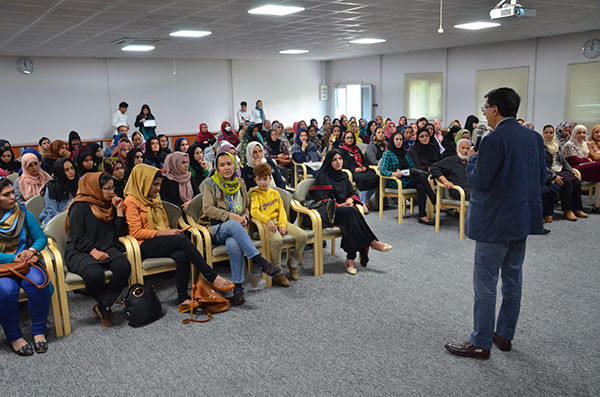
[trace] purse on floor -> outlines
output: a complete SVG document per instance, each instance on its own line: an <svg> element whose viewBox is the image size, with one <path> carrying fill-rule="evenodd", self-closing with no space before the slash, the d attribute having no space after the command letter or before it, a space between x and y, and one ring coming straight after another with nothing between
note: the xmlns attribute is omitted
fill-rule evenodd
<svg viewBox="0 0 600 397"><path fill-rule="evenodd" d="M163 314L162 306L152 286L147 284L144 285L137 283L130 287L130 288L122 303L125 307L126 313L129 319L128 325L135 328L149 324L161 318Z"/></svg>
<svg viewBox="0 0 600 397"><path fill-rule="evenodd" d="M202 323L210 321L213 313L218 313L227 311L230 306L230 302L220 293L214 290L206 280L200 275L192 288L191 299L192 303L190 305L189 310L192 316L188 319L184 319L181 323L186 324L192 322L197 322ZM204 320L198 320L194 318L194 309L202 307L208 318Z"/></svg>
<svg viewBox="0 0 600 397"><path fill-rule="evenodd" d="M49 283L49 277L47 271L43 265L39 261L34 263L17 262L2 264L0 264L0 277L10 277L15 276L20 278L28 282L34 286L39 290L45 288ZM29 272L31 266L39 270L44 276L44 281L40 286L31 280L26 276Z"/></svg>
<svg viewBox="0 0 600 397"><path fill-rule="evenodd" d="M335 199L327 199L322 201L308 200L303 203L305 207L312 210L316 210L320 215L322 223L322 228L329 228L334 226L335 210ZM302 221L302 227L306 229L312 229L312 222L308 216L303 216Z"/></svg>

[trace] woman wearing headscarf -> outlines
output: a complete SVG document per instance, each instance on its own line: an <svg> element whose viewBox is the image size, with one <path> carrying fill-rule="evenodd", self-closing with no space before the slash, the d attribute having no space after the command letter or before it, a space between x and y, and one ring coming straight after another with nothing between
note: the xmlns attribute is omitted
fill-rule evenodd
<svg viewBox="0 0 600 397"><path fill-rule="evenodd" d="M47 137L43 137L39 139L38 144L38 150L42 156L45 156L48 152L51 142L49 138Z"/></svg>
<svg viewBox="0 0 600 397"><path fill-rule="evenodd" d="M156 136L155 130L156 128L156 123L153 122L154 126L146 126L146 122L150 120L156 120L152 113L148 105L144 104L141 108L140 113L136 117L135 124L134 122L135 127L139 129L143 136L144 140L148 140L151 137Z"/></svg>
<svg viewBox="0 0 600 397"><path fill-rule="evenodd" d="M180 137L175 141L174 148L175 151L186 153L189 148L190 144L188 139L184 137Z"/></svg>
<svg viewBox="0 0 600 397"><path fill-rule="evenodd" d="M466 129L460 129L456 134L454 138L455 144L457 145L459 140L463 139L467 139L471 142L472 142L471 137L471 133Z"/></svg>
<svg viewBox="0 0 600 397"><path fill-rule="evenodd" d="M265 158L263 146L258 142L252 142L247 146L246 157L247 161L246 165L242 170L242 176L248 190L253 187L257 186L254 177L254 170L255 166L262 163L266 163L271 167L272 171L271 175L272 177L271 181L272 185L284 189L286 184L284 179L275 163L270 159Z"/></svg>
<svg viewBox="0 0 600 397"><path fill-rule="evenodd" d="M111 157L118 157L121 162L125 164L127 157L128 152L133 148L133 144L128 140L121 140L118 144L116 149L113 152Z"/></svg>
<svg viewBox="0 0 600 397"><path fill-rule="evenodd" d="M418 131L418 135L415 144L409 152L409 154L413 160L417 169L428 172L431 165L438 161L442 158L437 142L431 138L430 134L426 128L423 128Z"/></svg>
<svg viewBox="0 0 600 397"><path fill-rule="evenodd" d="M189 166L189 157L187 153L177 151L167 155L165 160L161 188L160 192L161 200L171 203L185 209L192 198L199 193L197 188L195 188L191 181L191 172L188 170Z"/></svg>
<svg viewBox="0 0 600 397"><path fill-rule="evenodd" d="M413 135L414 135L413 127L410 125L405 125L400 131L403 137L403 142L404 148L407 153L411 150L414 145L416 141L416 140ZM387 138L389 143L389 138Z"/></svg>
<svg viewBox="0 0 600 397"><path fill-rule="evenodd" d="M404 139L401 132L397 132L392 135L388 142L388 149L384 154L380 162L379 167L381 175L386 176L392 176L400 179L402 184L402 188L415 188L417 191L417 202L419 210L419 218L417 222L430 225L435 224L426 217L426 201L428 196L432 204L436 202L436 197L424 173L411 173L410 169L416 168L412 158L406 151L404 147ZM387 186L392 189L397 189L398 187L395 180L387 180Z"/></svg>
<svg viewBox="0 0 600 397"><path fill-rule="evenodd" d="M12 149L8 148L0 148L0 168L4 170L7 176L13 173L18 173L21 167L21 163L16 160Z"/></svg>
<svg viewBox="0 0 600 397"><path fill-rule="evenodd" d="M347 131L348 127L348 118L344 115L343 114L340 118L340 125L342 132L343 132Z"/></svg>
<svg viewBox="0 0 600 397"><path fill-rule="evenodd" d="M385 124L385 132L386 138L388 138L392 136L396 131L396 127L394 123L391 121L390 121Z"/></svg>
<svg viewBox="0 0 600 397"><path fill-rule="evenodd" d="M456 152L456 148L457 144L455 140L457 134L460 130L460 126L453 125L447 132L443 134L442 146L444 147L444 151L442 154L442 158L453 156Z"/></svg>
<svg viewBox="0 0 600 397"><path fill-rule="evenodd" d="M245 133L242 137L240 144L240 149L239 147L240 154L246 153L246 148L250 142L262 142L262 136L260 135L258 126L254 123L250 123L246 129ZM244 155L241 159L242 166L246 166L246 158Z"/></svg>
<svg viewBox="0 0 600 397"><path fill-rule="evenodd" d="M208 177L211 167L210 163L204 159L204 152L201 147L195 143L188 149L189 165L189 170L191 174L191 181L193 186L195 190L198 190L201 183Z"/></svg>
<svg viewBox="0 0 600 397"><path fill-rule="evenodd" d="M200 253L181 229L170 229L168 218L159 194L163 176L159 169L145 164L140 164L133 168L132 172L125 188L126 197L124 201L125 213L130 235L137 239L140 245L142 259L162 257L171 257L176 263L176 280L179 308L181 312L189 311L191 302L188 290L188 286L190 275L190 262L199 270L206 279L210 283L217 289L224 290L230 290L233 286L208 266Z"/></svg>
<svg viewBox="0 0 600 397"><path fill-rule="evenodd" d="M23 206L29 199L41 193L42 188L53 178L47 173L41 169L41 165L36 155L31 153L27 153L22 156L22 166L23 172L15 181L14 191L17 203Z"/></svg>
<svg viewBox="0 0 600 397"><path fill-rule="evenodd" d="M366 129L366 136L367 134L369 138L369 142L374 139L375 139L376 130L378 126L377 127L377 123L373 120L372 120L368 122ZM385 130L384 133L385 135Z"/></svg>
<svg viewBox="0 0 600 397"><path fill-rule="evenodd" d="M53 179L49 181L40 193L44 197L45 203L45 207L38 217L44 227L48 222L67 208L71 201L76 196L78 185L78 181L79 177L74 163L69 159L60 158L54 164L54 175Z"/></svg>
<svg viewBox="0 0 600 397"><path fill-rule="evenodd" d="M306 163L310 162L314 163L323 161L320 155L317 151L315 146L308 140L308 134L305 129L301 129L297 131L295 143L292 147L292 159L297 163ZM307 166L307 172L313 176L317 174L317 170Z"/></svg>
<svg viewBox="0 0 600 397"><path fill-rule="evenodd" d="M556 200L556 189L560 189L561 204L565 219L571 221L575 221L579 218L587 218L587 215L583 211L581 192L581 183L578 178L574 175L572 168L564 158L560 150L559 144L556 138L554 127L550 124L543 127L543 136L545 149L547 180L557 186L548 192L543 194L543 219L544 223L552 222L554 207Z"/></svg>
<svg viewBox="0 0 600 397"><path fill-rule="evenodd" d="M82 144L82 141L80 136L78 132L76 131L72 131L69 133L68 140L68 150L72 153L76 150L78 146Z"/></svg>
<svg viewBox="0 0 600 397"><path fill-rule="evenodd" d="M161 134L156 137L159 139L159 147L161 151L165 153L165 156L173 151L169 148L169 141L168 137L164 134ZM147 141L151 139L149 138L148 137Z"/></svg>
<svg viewBox="0 0 600 397"><path fill-rule="evenodd" d="M404 116L400 116L399 120L398 121L398 127L401 128L407 125L407 118Z"/></svg>
<svg viewBox="0 0 600 397"><path fill-rule="evenodd" d="M338 125L332 125L330 134L323 139L327 142L323 149L321 153L324 156L330 151L336 148L340 148L342 144L342 128Z"/></svg>
<svg viewBox="0 0 600 397"><path fill-rule="evenodd" d="M466 120L464 125L464 129L468 130L470 135L472 136L473 132L473 131L477 126L479 122L479 120L476 116L472 115L469 115Z"/></svg>
<svg viewBox="0 0 600 397"><path fill-rule="evenodd" d="M67 143L61 140L55 140L50 144L49 151L43 158L43 160L45 167L48 172L53 172L53 166L54 162L60 158L70 158L71 154L67 149Z"/></svg>
<svg viewBox="0 0 600 397"><path fill-rule="evenodd" d="M164 162L167 155L164 151L162 151L159 139L152 136L146 143L146 150L144 153L144 163L160 169L163 167Z"/></svg>
<svg viewBox="0 0 600 397"><path fill-rule="evenodd" d="M94 142L90 142L85 145L85 146L92 154L93 161L96 168L99 168L102 163L104 160L102 147L98 143Z"/></svg>
<svg viewBox="0 0 600 397"><path fill-rule="evenodd" d="M311 142L319 153L322 151L322 143L321 139L317 136L317 130L314 126L310 125L307 130L309 142Z"/></svg>
<svg viewBox="0 0 600 397"><path fill-rule="evenodd" d="M569 141L571 137L572 127L571 123L564 121L559 124L556 129L556 133L557 139L561 148Z"/></svg>
<svg viewBox="0 0 600 397"><path fill-rule="evenodd" d="M375 125L375 131L371 140L365 152L365 155L369 164L373 165L377 165L382 157L384 152L387 150L387 141L385 137L384 129L381 127L377 127L373 121L373 125Z"/></svg>
<svg viewBox="0 0 600 397"><path fill-rule="evenodd" d="M75 158L76 165L80 176L82 176L90 172L98 172L98 168L95 164L92 154L85 146L82 146L78 152Z"/></svg>
<svg viewBox="0 0 600 397"><path fill-rule="evenodd" d="M343 168L351 171L354 182L358 188L360 201L365 204L366 207L370 207L370 198L379 184L379 178L374 170L369 167L368 160L356 144L356 135L350 130L343 134L344 138L340 150L343 160Z"/></svg>
<svg viewBox="0 0 600 397"><path fill-rule="evenodd" d="M315 118L312 118L310 121L310 125L315 127L315 128L318 132L319 127L318 122Z"/></svg>
<svg viewBox="0 0 600 397"><path fill-rule="evenodd" d="M130 141L127 135L127 132L121 132L116 134L113 138L111 145L107 147L104 151L104 157L111 157L114 151L117 147L119 142L122 140ZM123 126L119 128L124 128Z"/></svg>
<svg viewBox="0 0 600 397"><path fill-rule="evenodd" d="M208 147L212 146L216 141L216 140L212 133L208 129L207 123L201 123L199 126L199 131L196 136L194 143L201 147L203 151Z"/></svg>
<svg viewBox="0 0 600 397"><path fill-rule="evenodd" d="M281 148L282 152L287 152L289 153L291 149L291 144L289 140L286 135L283 124L277 121L274 121L272 125L272 129L274 129L277 133L277 137L281 142Z"/></svg>
<svg viewBox="0 0 600 397"><path fill-rule="evenodd" d="M132 140L133 148L138 148L142 150L143 152L145 149L145 141L144 137L142 133L138 131L135 131L132 135Z"/></svg>
<svg viewBox="0 0 600 397"><path fill-rule="evenodd" d="M226 141L221 141L217 146L216 156L224 152L228 152L233 155L236 161L236 168L235 173L236 177L241 178L241 168L242 170L241 160L238 155L235 147L233 147L230 143ZM216 166L216 160L213 169L214 170Z"/></svg>
<svg viewBox="0 0 600 397"><path fill-rule="evenodd" d="M235 131L233 131L229 122L227 121L223 121L221 125L221 134L216 138L219 142L223 140L227 141L233 145L235 148L240 142L238 135Z"/></svg>
<svg viewBox="0 0 600 397"><path fill-rule="evenodd" d="M370 142L370 138L371 136L367 128L367 120L363 118L359 118L359 137L362 141L363 142L368 144Z"/></svg>
<svg viewBox="0 0 600 397"><path fill-rule="evenodd" d="M113 178L114 184L114 190L116 195L124 200L124 189L126 182L126 177L125 167L121 161L116 157L111 157L104 160L100 167L100 172L104 172L108 174ZM140 162L140 164L143 160L143 156ZM136 150L141 150L139 149L133 149ZM129 160L129 156L130 152L128 155Z"/></svg>
<svg viewBox="0 0 600 397"><path fill-rule="evenodd" d="M391 246L378 240L368 225L365 219L356 206L365 205L359 199L346 173L342 171L343 163L342 155L339 149L332 149L323 160L323 165L316 177L314 185L310 190L310 194L313 199L319 201L332 199L336 202L335 209L334 224L342 230L341 248L346 252L346 266L348 273L353 275L358 272L354 264L357 252L361 254L360 262L362 266L367 266L369 247L384 252L391 250Z"/></svg>
<svg viewBox="0 0 600 397"><path fill-rule="evenodd" d="M587 141L587 143L589 150L589 156L592 160L596 162L600 162L600 124L595 124L592 128L591 134Z"/></svg>
<svg viewBox="0 0 600 397"><path fill-rule="evenodd" d="M232 275L232 280L235 284L232 304L237 305L245 304L243 284L244 280L244 255L258 265L262 271L271 276L279 283L284 283L283 279L287 280L280 267L274 266L260 255L245 229L250 219L249 210L250 201L244 181L236 176L237 167L235 158L229 151L217 154L213 175L204 181L201 187L203 201L202 215L197 221L208 228L216 244L226 244Z"/></svg>
<svg viewBox="0 0 600 397"><path fill-rule="evenodd" d="M145 153L141 149L135 148L130 150L127 156L125 164L124 162L125 172L125 183L130 173L134 166L138 164L144 163L145 159Z"/></svg>
<svg viewBox="0 0 600 397"><path fill-rule="evenodd" d="M569 141L565 143L562 149L562 154L571 167L577 169L581 174L581 180L596 183L596 191L594 203L592 207L592 213L598 213L600 206L600 162L593 162L589 155L590 153L589 147L586 142L587 130L584 125L576 125L573 129Z"/></svg>
<svg viewBox="0 0 600 397"><path fill-rule="evenodd" d="M83 278L88 294L94 298L96 302L92 310L103 326L111 327L113 323L111 307L123 289L127 286L131 270L131 264L123 254L124 249L118 238L127 234L127 226L124 216L123 199L115 195L113 178L107 173L94 172L83 175L79 181L77 194L68 210L68 215L65 225L68 235L65 251L65 261L70 272L77 274ZM110 270L112 274L109 283L105 285L105 270Z"/></svg>
<svg viewBox="0 0 600 397"><path fill-rule="evenodd" d="M14 277L0 277L0 324L14 352L21 356L31 356L34 352L43 353L49 350L45 336L47 320L52 292L50 283L40 290L30 282ZM34 215L15 202L12 183L6 178L0 178L0 264L5 264L17 262L26 262L31 263L37 260L36 254L47 246L47 239ZM28 308L31 319L31 332L34 342L33 348L23 337L19 324L19 305L18 298L20 289L24 290L28 298ZM40 286L47 280L47 275L32 265L26 277Z"/></svg>

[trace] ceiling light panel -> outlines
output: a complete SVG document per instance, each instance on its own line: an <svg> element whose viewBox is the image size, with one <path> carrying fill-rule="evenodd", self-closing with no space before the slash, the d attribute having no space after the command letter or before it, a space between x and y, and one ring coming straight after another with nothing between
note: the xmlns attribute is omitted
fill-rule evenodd
<svg viewBox="0 0 600 397"><path fill-rule="evenodd" d="M248 11L249 14L269 15L282 16L287 15L299 12L304 10L304 7L287 6L273 5L270 4L255 8Z"/></svg>

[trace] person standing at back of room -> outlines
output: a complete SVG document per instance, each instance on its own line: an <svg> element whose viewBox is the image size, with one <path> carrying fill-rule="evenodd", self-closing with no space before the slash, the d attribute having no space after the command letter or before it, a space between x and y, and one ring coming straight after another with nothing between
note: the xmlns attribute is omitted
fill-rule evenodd
<svg viewBox="0 0 600 397"><path fill-rule="evenodd" d="M126 102L121 102L119 105L119 109L115 111L112 115L112 125L116 134L119 126L129 126L126 113L129 106Z"/></svg>
<svg viewBox="0 0 600 397"><path fill-rule="evenodd" d="M481 141L478 154L472 147L469 151L466 171L472 190L466 222L467 237L477 241L475 247L473 280L474 294L474 328L469 340L463 343L447 343L444 348L455 355L484 359L489 358L493 342L501 351L511 351L520 310L522 283L522 267L525 256L527 235L543 233L541 187L546 182L546 171L543 139L540 135L519 124L516 118L520 103L520 97L512 88L502 87L489 92L482 110L492 131ZM502 280L502 302L497 320L495 314L497 281L500 273Z"/></svg>
<svg viewBox="0 0 600 397"><path fill-rule="evenodd" d="M244 125L245 121L252 121L252 113L247 109L247 105L246 101L242 101L240 104L241 109L237 111L238 132Z"/></svg>
<svg viewBox="0 0 600 397"><path fill-rule="evenodd" d="M156 136L155 130L156 128L156 120L149 107L146 103L141 108L140 113L136 116L136 120L134 124L139 130L143 136L146 141L152 137Z"/></svg>
<svg viewBox="0 0 600 397"><path fill-rule="evenodd" d="M266 116L264 111L262 99L261 101L260 99L256 101L256 105L255 108L252 113L252 121L257 124L264 124L266 120Z"/></svg>

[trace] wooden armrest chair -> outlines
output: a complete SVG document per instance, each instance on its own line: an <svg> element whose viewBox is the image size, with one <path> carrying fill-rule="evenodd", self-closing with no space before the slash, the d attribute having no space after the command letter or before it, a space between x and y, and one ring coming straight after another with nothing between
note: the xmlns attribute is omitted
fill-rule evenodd
<svg viewBox="0 0 600 397"><path fill-rule="evenodd" d="M294 188L296 188L301 181L300 176L298 171L299 167L302 171L302 180L305 180L313 177L309 174L307 170L307 166L303 163L298 163L292 160L293 166L294 184Z"/></svg>
<svg viewBox="0 0 600 397"><path fill-rule="evenodd" d="M28 200L25 204L26 209L30 212L35 216L39 224L40 220L39 217L45 207L45 201L44 197L40 195L36 195Z"/></svg>
<svg viewBox="0 0 600 397"><path fill-rule="evenodd" d="M417 192L416 189L403 189L401 180L392 176L386 176L382 175L378 165L375 170L380 179L379 180L379 218L383 219L383 201L385 197L397 198L398 202L398 224L402 224L403 220L403 215L406 214L406 200L410 199L411 212L414 212L414 200L417 196ZM392 180L396 181L397 185L396 189L386 187L387 181Z"/></svg>
<svg viewBox="0 0 600 397"><path fill-rule="evenodd" d="M18 173L15 172L5 177L14 185L15 182L19 176Z"/></svg>
<svg viewBox="0 0 600 397"><path fill-rule="evenodd" d="M67 215L67 211L63 211L49 222L45 225L44 231L49 240L48 249L52 255L52 260L56 281L56 290L58 297L64 330L64 335L71 335L71 326L67 293L69 291L85 288L84 280L78 275L69 271L64 261L64 257L66 242L68 236L64 229L65 222ZM129 235L118 239L126 249L127 258L132 265L131 275L129 281L129 285L135 284L135 255L132 248L132 239ZM109 270L105 270L105 282L109 281L113 273Z"/></svg>
<svg viewBox="0 0 600 397"><path fill-rule="evenodd" d="M465 193L463 188L455 184L452 189L458 191L460 196L460 200L456 200L450 196L449 191L438 179L437 181L435 213L435 232L439 232L440 224L440 217L441 209L445 208L459 210L459 234L460 240L465 240L465 218L469 203L465 198Z"/></svg>
<svg viewBox="0 0 600 397"><path fill-rule="evenodd" d="M582 180L582 189L581 187L582 192L584 191L588 191L588 196L590 200L593 200L595 191L596 191L596 183L592 182L583 182ZM579 170L574 168L573 167L573 171L576 177L581 181L581 174Z"/></svg>

